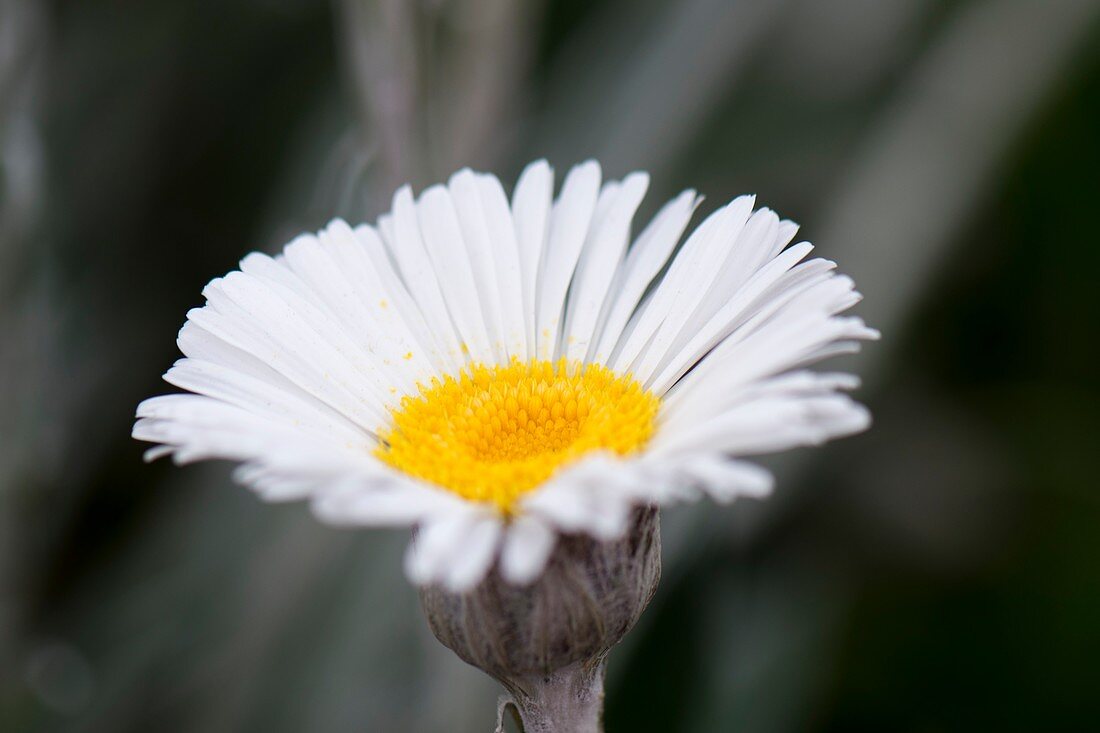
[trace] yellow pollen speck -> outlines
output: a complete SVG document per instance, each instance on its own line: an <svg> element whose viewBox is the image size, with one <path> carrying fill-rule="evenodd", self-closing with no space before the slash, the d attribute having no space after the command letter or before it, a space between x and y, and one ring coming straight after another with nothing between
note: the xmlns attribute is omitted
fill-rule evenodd
<svg viewBox="0 0 1100 733"><path fill-rule="evenodd" d="M384 309L388 308L388 301L385 299L381 299L379 303L380 308Z"/></svg>
<svg viewBox="0 0 1100 733"><path fill-rule="evenodd" d="M413 357L413 353L414 352L410 351L405 354L403 358L406 360L411 360Z"/></svg>
<svg viewBox="0 0 1100 733"><path fill-rule="evenodd" d="M379 433L384 443L374 451L380 459L403 472L446 488L467 499L494 503L505 514L510 514L517 499L552 476L560 468L597 449L627 456L643 447L653 434L659 400L629 375L621 376L602 366L537 360L525 363L515 359L508 366L473 366L455 377L433 378L430 386L421 385L419 395L404 397L399 408L391 410L392 424Z"/></svg>

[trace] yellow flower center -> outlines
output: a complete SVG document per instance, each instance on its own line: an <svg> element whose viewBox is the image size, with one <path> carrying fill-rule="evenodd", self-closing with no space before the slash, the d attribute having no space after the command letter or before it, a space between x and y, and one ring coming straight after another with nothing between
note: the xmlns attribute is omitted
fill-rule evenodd
<svg viewBox="0 0 1100 733"><path fill-rule="evenodd" d="M375 452L381 460L408 474L446 488L467 499L495 503L503 513L510 514L517 499L552 476L560 468L592 451L603 450L626 456L640 449L653 434L659 400L629 375L621 376L600 365L534 360L528 363L515 360L504 366L473 366L455 377L433 378L430 386L421 385L419 395L404 397L399 408L392 409L392 425L380 435L384 442Z"/></svg>

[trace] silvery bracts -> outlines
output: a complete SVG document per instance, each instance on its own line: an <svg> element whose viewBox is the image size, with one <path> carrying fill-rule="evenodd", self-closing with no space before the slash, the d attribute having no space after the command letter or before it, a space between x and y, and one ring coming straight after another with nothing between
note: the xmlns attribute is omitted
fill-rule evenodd
<svg viewBox="0 0 1100 733"><path fill-rule="evenodd" d="M602 730L603 685L607 654L634 625L654 593L661 574L659 513L651 506L635 510L628 532L618 540L601 542L580 534L563 537L553 552L542 576L527 588L506 583L495 569L474 590L455 594L435 585L422 589L421 597L428 623L439 640L465 661L498 679L509 692L505 702L515 706L527 733L585 733Z"/></svg>

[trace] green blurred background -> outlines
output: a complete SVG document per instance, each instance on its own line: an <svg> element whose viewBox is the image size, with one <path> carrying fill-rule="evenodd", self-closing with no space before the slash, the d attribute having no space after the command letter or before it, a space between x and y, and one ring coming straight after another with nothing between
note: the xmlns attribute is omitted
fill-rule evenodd
<svg viewBox="0 0 1100 733"><path fill-rule="evenodd" d="M802 223L802 234L855 278L867 297L858 310L885 338L840 366L861 372L877 425L857 438L768 461L781 480L771 501L665 512L665 580L638 628L611 657L607 731L637 731L1100 731L1100 489L1091 460L1100 432L1096 216L1100 165L1100 3L1093 0L580 0L535 3L504 0L0 0L0 731L490 731L497 687L432 640L400 568L405 533L340 531L317 524L304 506L266 506L229 481L227 465L145 465L129 431L138 400L169 389L157 379L176 357L175 334L204 284L253 249L271 249L335 216L373 220L401 181L424 186L467 164L512 178L527 160L546 155L559 171L592 155L616 178L637 167L654 174L646 213L686 186L707 194L704 212L744 191Z"/></svg>

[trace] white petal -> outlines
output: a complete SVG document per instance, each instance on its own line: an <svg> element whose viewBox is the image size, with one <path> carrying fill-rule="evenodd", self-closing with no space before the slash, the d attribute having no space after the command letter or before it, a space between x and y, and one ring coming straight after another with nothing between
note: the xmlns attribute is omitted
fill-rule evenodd
<svg viewBox="0 0 1100 733"><path fill-rule="evenodd" d="M636 378L646 383L654 376L655 371L669 361L695 332L712 318L733 293L737 293L765 260L777 237L779 218L770 210L762 209L751 216L732 240L728 252L712 269L713 273L697 284L697 291L678 301L679 307L671 311L659 329L657 337L647 349L633 370Z"/></svg>
<svg viewBox="0 0 1100 733"><path fill-rule="evenodd" d="M463 510L463 502L460 497L450 492L405 480L393 480L382 486L350 477L319 494L313 500L312 509L318 517L333 524L370 526L411 526L432 517Z"/></svg>
<svg viewBox="0 0 1100 733"><path fill-rule="evenodd" d="M388 252L397 264L401 278L439 342L443 355L457 364L464 361L459 337L454 328L432 262L427 253L420 231L415 205L410 188L406 186L398 190L393 199L392 232L385 240ZM388 227L382 227L384 235Z"/></svg>
<svg viewBox="0 0 1100 733"><path fill-rule="evenodd" d="M381 375L367 373L374 365L361 361L358 367L352 364L356 349L334 334L323 334L317 330L318 317L310 318L304 314L307 307L301 299L297 299L298 309L274 291L275 284L265 285L243 273L238 272L213 282L204 290L212 305L190 311L187 316L204 330L231 345L253 355L303 389L368 429L385 418ZM290 291L284 289L282 294L292 298ZM334 338L338 343L334 345L327 338Z"/></svg>
<svg viewBox="0 0 1100 733"><path fill-rule="evenodd" d="M470 589L483 579L493 564L498 554L503 527L502 521L499 516L486 515L481 517L470 531L459 552L450 557L441 578L443 585L453 592L460 593Z"/></svg>
<svg viewBox="0 0 1100 733"><path fill-rule="evenodd" d="M521 514L512 521L507 530L501 553L501 573L505 580L517 585L527 585L534 581L542 571L557 541L557 536L553 529L539 517L529 514Z"/></svg>
<svg viewBox="0 0 1100 733"><path fill-rule="evenodd" d="M544 485L521 500L521 509L543 516L565 532L585 532L602 539L618 538L628 528L630 511L634 503L633 484L630 480L630 464L602 454L590 454L579 462L562 470Z"/></svg>
<svg viewBox="0 0 1100 733"><path fill-rule="evenodd" d="M321 291L333 314L358 341L380 357L402 365L399 373L403 379L402 390L408 390L420 379L426 378L433 368L429 347L432 343L424 338L425 330L413 328L398 306L402 294L391 293L383 284L375 271L363 240L343 221L335 220L321 233L318 243L312 247L313 257L303 257L309 250L305 247L287 253L287 262L297 272ZM413 323L423 322L414 316ZM316 273L307 278L306 272Z"/></svg>
<svg viewBox="0 0 1100 733"><path fill-rule="evenodd" d="M163 376L166 381L185 390L215 398L245 409L252 413L263 416L314 432L318 436L343 443L350 440L362 441L364 432L336 411L298 391L291 391L264 379L259 379L212 362L188 358L179 361Z"/></svg>
<svg viewBox="0 0 1100 733"><path fill-rule="evenodd" d="M732 333L733 329L745 320L745 316L763 293L796 263L808 254L812 247L808 242L793 247L761 268L743 287L734 292L731 298L703 324L692 324L685 328L681 339L687 342L672 346L660 364L661 371L646 382L645 386L658 394L663 394L689 369L715 346Z"/></svg>
<svg viewBox="0 0 1100 733"><path fill-rule="evenodd" d="M870 425L870 416L866 409L845 396L833 395L818 397L770 397L747 402L689 428L658 434L651 444L651 452L657 456L681 452L698 452L711 451L737 455L751 455L772 452L798 446L819 445L827 440L863 431Z"/></svg>
<svg viewBox="0 0 1100 733"><path fill-rule="evenodd" d="M667 273L656 287L650 300L637 312L628 326L626 339L611 357L610 364L617 369L627 372L655 341L663 342L672 337L661 330L666 320L681 324L717 275L720 253L725 251L747 221L755 201L754 197L742 196L712 214L692 233L670 265Z"/></svg>
<svg viewBox="0 0 1100 733"><path fill-rule="evenodd" d="M594 340L594 348L589 360L598 363L606 363L623 335L623 331L648 286L667 261L700 201L694 190L687 190L663 207L644 230L630 250L611 287L612 293L604 307Z"/></svg>
<svg viewBox="0 0 1100 733"><path fill-rule="evenodd" d="M292 501L306 498L316 489L317 478L311 475L305 476L275 470L261 464L246 463L237 467L233 473L234 480L253 489L264 501L277 502Z"/></svg>
<svg viewBox="0 0 1100 733"><path fill-rule="evenodd" d="M572 169L566 177L560 194L551 211L548 239L539 263L536 291L536 356L541 359L552 359L556 352L566 294L590 226L598 195L601 174L599 166L595 161L588 161Z"/></svg>
<svg viewBox="0 0 1100 733"><path fill-rule="evenodd" d="M696 422L700 416L721 407L723 396L742 385L792 369L804 363L808 355L835 341L874 338L876 333L857 318L842 318L831 315L834 306L846 299L851 290L851 282L846 278L832 276L780 297L758 309L756 313L713 350L688 374L667 393L663 407L669 425Z"/></svg>
<svg viewBox="0 0 1100 733"><path fill-rule="evenodd" d="M464 511L452 512L429 520L420 527L406 554L406 571L411 581L418 585L425 585L439 583L454 592L464 591L481 579L492 564L499 541L501 524L499 517L472 508Z"/></svg>
<svg viewBox="0 0 1100 733"><path fill-rule="evenodd" d="M371 288L376 282L380 297L379 304L386 313L393 311L393 316L381 315L386 328L394 327L408 331L412 340L419 344L436 371L458 371L464 362L447 348L449 328L444 328L442 335L429 327L419 306L401 278L383 240L375 229L366 225L360 225L353 230L356 241L360 246L356 247L343 238L336 240L336 250L343 266L349 267L350 276L359 282L362 287Z"/></svg>
<svg viewBox="0 0 1100 733"><path fill-rule="evenodd" d="M488 335L489 346L496 362L506 362L508 355L505 345L505 333L501 287L506 276L498 268L498 262L504 259L505 253L496 251L496 242L492 239L487 225L476 175L470 169L464 169L451 176L446 190L453 205L453 210L461 230L459 241L464 243L473 278L469 284L481 305L481 313ZM516 258L516 267L518 276L518 252L513 251Z"/></svg>
<svg viewBox="0 0 1100 733"><path fill-rule="evenodd" d="M167 445L158 445L146 450L143 454L143 459L147 462L151 462L163 457L171 455L175 450L175 446Z"/></svg>
<svg viewBox="0 0 1100 733"><path fill-rule="evenodd" d="M364 436L360 443L339 443L317 437L295 426L267 418L213 398L190 394L158 396L144 401L138 406L137 417L132 433L137 439L174 446L173 457L179 464L213 457L244 461L262 460L269 464L279 464L287 468L313 470L321 476L344 469L367 469L373 460L368 456L374 442Z"/></svg>
<svg viewBox="0 0 1100 733"><path fill-rule="evenodd" d="M622 260L629 238L631 221L648 187L649 177L643 173L635 173L626 177L620 186L615 186L603 211L597 205L597 214L578 263L569 295L562 352L571 361L583 360L593 340L599 317L614 277Z"/></svg>
<svg viewBox="0 0 1100 733"><path fill-rule="evenodd" d="M727 459L721 456L705 455L692 457L681 464L683 473L717 502L727 503L740 496L763 498L770 494L774 485L774 478L767 470L747 462Z"/></svg>
<svg viewBox="0 0 1100 733"><path fill-rule="evenodd" d="M499 285L500 309L507 356L524 360L528 359L528 326L525 314L529 312L524 299L524 285L519 246L515 226L503 188L496 177L482 174L477 176L477 186Z"/></svg>
<svg viewBox="0 0 1100 733"><path fill-rule="evenodd" d="M514 191L511 209L515 227L521 270L523 312L527 334L527 359L536 358L537 283L540 263L549 235L549 226L553 192L553 171L544 159L528 165L520 176Z"/></svg>
<svg viewBox="0 0 1100 733"><path fill-rule="evenodd" d="M484 261L472 262L450 195L443 186L435 185L423 192L416 205L422 237L449 312L462 339L462 351L467 351L474 362L493 363L497 361L487 324L489 320L483 312L478 290L482 280L493 277Z"/></svg>

